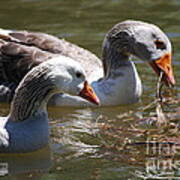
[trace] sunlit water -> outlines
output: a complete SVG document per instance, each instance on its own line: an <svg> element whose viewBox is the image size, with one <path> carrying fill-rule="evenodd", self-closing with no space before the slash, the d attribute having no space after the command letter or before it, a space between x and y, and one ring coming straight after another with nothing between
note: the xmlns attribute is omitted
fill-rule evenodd
<svg viewBox="0 0 180 180"><path fill-rule="evenodd" d="M135 105L100 108L89 108L85 109L75 108L55 108L49 107L51 135L51 141L50 146L37 152L23 155L0 156L0 174L2 179L52 179L74 180L95 179L111 180L120 179L136 179L164 177L180 177L180 159L178 151L175 149L169 156L168 148L165 149L166 153L161 152L162 148L153 144L149 145L135 143L148 141L149 135L153 135L153 130L163 134L165 130L158 129L155 127L150 130L145 127L140 127L139 121L146 117L153 116L155 111L154 107L144 110L145 106L154 100L156 92L156 86L157 78L147 64L136 59L137 68L142 79L144 91L141 101ZM136 19L151 22L160 26L169 36L173 44L174 54L173 61L177 85L172 96L176 99L180 99L179 77L180 79L180 17L179 13L180 5L180 0L146 0L97 0L11 0L1 0L0 9L0 27L10 29L24 29L49 33L63 38L90 50L101 57L101 46L105 33L116 23L128 19ZM178 103L165 108L167 112L177 113L180 111ZM7 115L9 109L8 105L0 104L0 115ZM128 144L134 144L134 145L125 146ZM176 120L180 119L177 115Z"/></svg>

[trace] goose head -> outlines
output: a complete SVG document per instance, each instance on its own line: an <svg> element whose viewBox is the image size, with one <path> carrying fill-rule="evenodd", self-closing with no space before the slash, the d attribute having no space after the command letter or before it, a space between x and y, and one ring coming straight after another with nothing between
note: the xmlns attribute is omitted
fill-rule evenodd
<svg viewBox="0 0 180 180"><path fill-rule="evenodd" d="M109 32L106 36L104 42L104 51L109 49L116 54L120 54L118 58L125 59L132 55L137 57L149 63L155 72L160 76L160 72L163 72L163 80L166 85L170 86L175 84L175 80L174 78L173 71L171 63L172 59L172 49L171 44L167 36L155 25L139 21L128 20L115 25ZM111 64L107 59L104 63L105 74L109 73L108 72L108 63ZM118 63L116 59L117 67Z"/></svg>
<svg viewBox="0 0 180 180"><path fill-rule="evenodd" d="M83 69L79 63L70 58L62 56L58 56L44 62L30 70L21 81L16 89L11 105L10 114L10 118L14 121L23 121L33 116L39 112L46 112L46 105L49 100L54 94L63 93L79 96L94 104L99 105L100 103L98 98L91 87L86 80L85 73Z"/></svg>
<svg viewBox="0 0 180 180"><path fill-rule="evenodd" d="M63 93L67 93L72 95L79 96L85 99L94 104L99 105L100 103L98 98L94 92L92 88L88 83L86 79L85 71L79 63L75 61L70 58L62 56L59 58L58 56L44 63L42 63L42 66L47 66L49 70L50 70L48 75L51 82L54 86L55 87L55 91Z"/></svg>

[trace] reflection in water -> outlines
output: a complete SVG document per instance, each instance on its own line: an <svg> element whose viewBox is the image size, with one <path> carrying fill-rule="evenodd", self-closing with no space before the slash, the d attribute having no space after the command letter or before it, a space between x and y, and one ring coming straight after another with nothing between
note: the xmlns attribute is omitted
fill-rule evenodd
<svg viewBox="0 0 180 180"><path fill-rule="evenodd" d="M52 165L51 154L49 146L44 148L38 151L32 153L18 154L1 154L0 157L0 176L8 175L10 176L14 175L18 176L18 174L24 175L26 176L31 175L29 176L34 176L38 175L37 172L40 173L44 173L48 171Z"/></svg>
<svg viewBox="0 0 180 180"><path fill-rule="evenodd" d="M50 116L52 118L50 123L51 125L51 136L52 140L56 145L55 151L58 152L62 152L62 145L66 147L64 151L71 152L73 152L72 156L79 156L89 152L89 153L96 152L99 145L94 142L96 136L99 130L96 121L98 121L98 117L99 117L98 113L95 113L92 108L86 109L66 108L49 108ZM51 114L51 110L53 109L53 114ZM90 142L91 140L92 138L92 142Z"/></svg>

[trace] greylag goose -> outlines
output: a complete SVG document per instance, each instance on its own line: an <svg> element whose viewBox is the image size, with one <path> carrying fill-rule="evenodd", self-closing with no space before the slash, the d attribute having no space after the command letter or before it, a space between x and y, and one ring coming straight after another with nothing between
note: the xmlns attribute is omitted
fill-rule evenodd
<svg viewBox="0 0 180 180"><path fill-rule="evenodd" d="M34 151L43 147L48 144L49 135L48 124L48 116L47 112L46 107L48 100L52 95L56 93L63 92L69 93L73 95L78 95L92 102L92 103L99 104L99 101L92 89L88 84L85 78L85 73L83 69L78 62L76 62L67 57L58 56L35 67L27 73L18 86L16 90L11 104L9 116L5 117L0 117L0 152L7 153L21 153Z"/></svg>
<svg viewBox="0 0 180 180"><path fill-rule="evenodd" d="M91 84L100 100L102 106L120 105L134 103L138 101L142 93L142 88L141 81L131 57L135 56L149 63L157 74L159 75L162 70L163 74L163 78L166 85L170 86L175 84L171 61L171 56L172 52L171 48L171 44L167 36L155 25L139 21L128 20L117 24L107 33L104 39L102 51L102 61L92 53L82 48L68 42L47 34L22 31L13 31L1 30L0 33L0 76L0 100L6 101L12 97L15 88L24 75L33 67L50 58L59 54L61 54L72 58L80 62L86 72L88 80ZM92 104L77 96L73 96L63 93L53 96L50 103L59 106L75 106L92 105Z"/></svg>

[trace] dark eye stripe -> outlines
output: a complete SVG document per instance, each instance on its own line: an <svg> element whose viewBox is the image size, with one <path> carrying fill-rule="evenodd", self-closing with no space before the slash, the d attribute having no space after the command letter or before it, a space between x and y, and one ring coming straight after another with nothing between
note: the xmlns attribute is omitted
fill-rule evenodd
<svg viewBox="0 0 180 180"><path fill-rule="evenodd" d="M83 76L81 72L76 72L76 76L77 78L81 78Z"/></svg>
<svg viewBox="0 0 180 180"><path fill-rule="evenodd" d="M157 49L163 49L161 50L166 49L166 46L164 42L159 40L157 40L153 43L155 43Z"/></svg>

